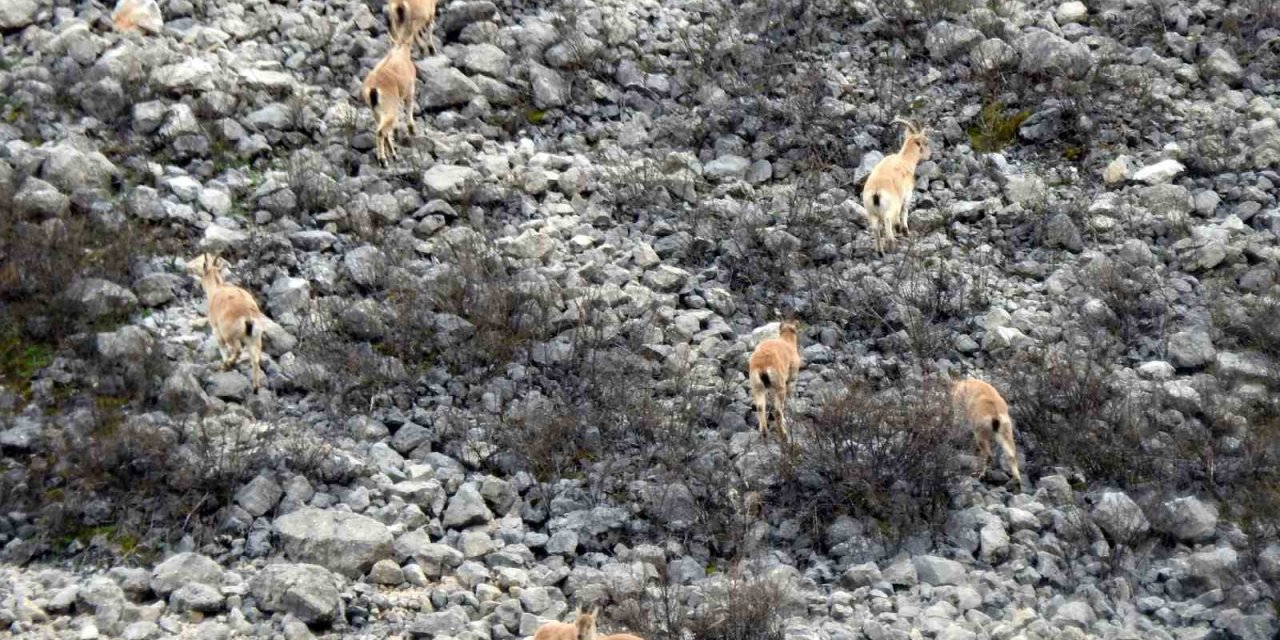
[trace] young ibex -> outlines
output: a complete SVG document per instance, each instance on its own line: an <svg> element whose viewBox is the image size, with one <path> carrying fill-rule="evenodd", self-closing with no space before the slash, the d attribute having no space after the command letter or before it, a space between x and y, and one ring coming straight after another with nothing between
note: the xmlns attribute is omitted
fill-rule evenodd
<svg viewBox="0 0 1280 640"><path fill-rule="evenodd" d="M1022 483L1014 441L1013 425L1006 402L992 385L980 380L969 378L955 383L952 389L953 411L964 419L972 430L981 466L978 477L984 476L992 458L991 441L994 433L1002 447L1014 478L1022 488Z"/></svg>
<svg viewBox="0 0 1280 640"><path fill-rule="evenodd" d="M598 607L594 607L590 612L583 612L580 607L576 612L576 618L573 624L557 622L548 622L539 627L535 633L534 640L596 640L596 620L598 613Z"/></svg>
<svg viewBox="0 0 1280 640"><path fill-rule="evenodd" d="M157 0L119 0L112 14L112 21L115 29L122 33L140 31L151 34L158 33L163 27L163 18Z"/></svg>
<svg viewBox="0 0 1280 640"><path fill-rule="evenodd" d="M777 424L784 441L790 440L784 413L786 400L793 390L802 361L798 349L797 327L795 321L786 321L781 324L778 337L764 340L756 347L749 360L749 378L753 404L756 410L762 439L768 439L768 412L767 395L772 394L774 407L777 414Z"/></svg>
<svg viewBox="0 0 1280 640"><path fill-rule="evenodd" d="M908 217L911 197L915 187L915 171L920 160L929 157L929 145L926 132L918 123L895 117L893 122L903 124L907 129L900 152L885 157L876 165L864 185L862 197L877 251L883 256L886 238L891 247L896 246L895 230L900 225L905 237L909 234Z"/></svg>
<svg viewBox="0 0 1280 640"><path fill-rule="evenodd" d="M252 361L252 382L254 390L260 387L262 375L261 366L262 337L266 327L266 318L252 295L244 289L224 282L221 271L228 265L225 260L211 254L202 254L187 263L188 269L199 278L208 300L208 321L223 356L223 366L228 369L235 365L243 346L247 343Z"/></svg>
<svg viewBox="0 0 1280 640"><path fill-rule="evenodd" d="M403 42L411 42L424 47L431 56L437 51L433 35L433 28L437 2L433 0L389 0L388 5L391 37L395 40Z"/></svg>
<svg viewBox="0 0 1280 640"><path fill-rule="evenodd" d="M411 56L411 40L393 39L392 48L377 64L364 80L362 90L363 99L372 109L375 121L376 150L379 161L385 166L390 160L398 157L394 139L399 110L402 105L408 114L408 128L411 136L417 132L414 117L416 81L416 69Z"/></svg>

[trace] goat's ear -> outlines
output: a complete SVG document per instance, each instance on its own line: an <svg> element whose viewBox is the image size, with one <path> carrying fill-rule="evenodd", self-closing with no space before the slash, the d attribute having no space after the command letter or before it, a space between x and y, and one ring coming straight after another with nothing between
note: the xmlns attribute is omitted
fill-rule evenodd
<svg viewBox="0 0 1280 640"><path fill-rule="evenodd" d="M214 260L214 267L220 270L228 267L228 262L224 258L220 257L216 257Z"/></svg>
<svg viewBox="0 0 1280 640"><path fill-rule="evenodd" d="M591 616L597 616L599 612L599 605L597 604L592 606L590 613Z"/></svg>

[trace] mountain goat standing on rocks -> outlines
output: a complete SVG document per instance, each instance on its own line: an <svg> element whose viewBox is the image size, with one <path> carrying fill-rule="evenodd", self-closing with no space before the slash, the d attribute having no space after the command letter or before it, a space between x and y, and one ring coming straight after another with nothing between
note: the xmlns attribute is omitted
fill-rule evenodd
<svg viewBox="0 0 1280 640"><path fill-rule="evenodd" d="M254 298L247 290L224 282L221 272L228 264L225 260L211 254L203 254L187 263L188 270L199 277L208 300L208 322L224 357L223 366L228 369L234 366L244 345L248 344L252 362L252 382L254 390L260 387L262 375L261 367L262 339L267 320Z"/></svg>
<svg viewBox="0 0 1280 640"><path fill-rule="evenodd" d="M963 416L973 433L978 454L981 459L981 468L977 477L984 475L992 459L991 439L996 435L1013 474L1021 489L1022 483L1014 440L1013 425L1006 402L992 385L980 380L969 378L955 383L952 389L953 411L957 414Z"/></svg>
<svg viewBox="0 0 1280 640"><path fill-rule="evenodd" d="M767 395L772 394L777 417L777 424L784 441L790 440L784 413L786 400L794 388L799 369L802 363L798 349L797 326L793 320L781 323L778 337L764 340L756 347L749 360L749 377L753 405L756 409L762 440L768 437Z"/></svg>
<svg viewBox="0 0 1280 640"><path fill-rule="evenodd" d="M416 132L414 116L416 81L416 69L411 56L411 40L399 40L393 36L393 47L377 64L364 80L362 88L362 96L373 112L375 121L376 151L378 159L384 166L398 156L394 140L395 130L401 105L407 111L409 133L413 136Z"/></svg>
<svg viewBox="0 0 1280 640"><path fill-rule="evenodd" d="M388 4L391 38L401 42L411 42L424 47L430 55L434 55L436 50L433 34L433 27L437 4L436 0L389 0Z"/></svg>
<svg viewBox="0 0 1280 640"><path fill-rule="evenodd" d="M929 156L929 143L924 129L917 123L896 117L893 122L903 124L907 129L900 152L885 157L875 166L864 185L862 197L877 251L883 256L886 238L891 248L896 245L895 230L900 225L905 237L909 234L908 217L911 197L915 187L915 171L918 163Z"/></svg>

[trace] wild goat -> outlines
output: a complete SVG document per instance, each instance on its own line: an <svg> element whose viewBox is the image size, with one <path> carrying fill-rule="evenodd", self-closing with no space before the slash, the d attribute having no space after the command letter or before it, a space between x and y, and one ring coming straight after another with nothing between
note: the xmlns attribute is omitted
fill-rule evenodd
<svg viewBox="0 0 1280 640"><path fill-rule="evenodd" d="M362 88L363 98L373 111L375 122L376 150L379 161L385 166L392 159L399 157L394 143L395 128L398 118L399 109L402 105L408 114L408 128L411 136L416 133L414 114L416 82L416 69L411 56L411 40L393 39L393 47L377 64L364 80Z"/></svg>
<svg viewBox="0 0 1280 640"><path fill-rule="evenodd" d="M784 413L786 400L793 390L802 361L798 350L797 327L793 320L781 323L778 337L764 340L755 349L749 359L749 377L753 405L756 409L762 440L768 437L767 394L772 394L774 407L777 414L777 424L784 441L790 440Z"/></svg>
<svg viewBox="0 0 1280 640"><path fill-rule="evenodd" d="M895 230L900 225L904 236L909 236L908 218L910 202L915 186L915 171L919 161L929 156L929 145L926 133L918 123L895 117L893 122L902 124L907 128L903 143L899 152L883 158L872 171L864 185L862 197L877 251L883 256L886 237L891 247L896 246Z"/></svg>
<svg viewBox="0 0 1280 640"><path fill-rule="evenodd" d="M228 369L234 366L244 345L248 344L252 362L252 382L254 390L259 388L262 376L261 365L262 337L266 327L266 318L252 295L244 289L224 282L221 271L227 266L226 260L211 254L202 254L187 263L187 268L199 277L208 301L208 321L223 356L223 366Z"/></svg>
<svg viewBox="0 0 1280 640"><path fill-rule="evenodd" d="M598 607L594 607L590 612L583 612L580 607L576 613L576 618L573 624L557 622L548 622L539 627L535 633L534 640L596 640L596 620L598 613Z"/></svg>
<svg viewBox="0 0 1280 640"><path fill-rule="evenodd" d="M1005 401L994 387L986 382L971 378L954 383L952 390L953 412L964 417L973 433L978 454L981 459L981 467L977 477L984 476L992 458L991 441L994 433L997 437L1013 474L1021 489L1022 483L1014 441L1013 424Z"/></svg>
<svg viewBox="0 0 1280 640"><path fill-rule="evenodd" d="M112 20L115 30L124 33L135 31L141 31L152 34L158 33L163 27L163 18L157 0L119 0L112 14Z"/></svg>
<svg viewBox="0 0 1280 640"><path fill-rule="evenodd" d="M395 40L403 42L413 42L419 46L424 46L429 54L434 55L436 50L433 34L433 27L437 3L436 0L389 0L388 5L391 37Z"/></svg>

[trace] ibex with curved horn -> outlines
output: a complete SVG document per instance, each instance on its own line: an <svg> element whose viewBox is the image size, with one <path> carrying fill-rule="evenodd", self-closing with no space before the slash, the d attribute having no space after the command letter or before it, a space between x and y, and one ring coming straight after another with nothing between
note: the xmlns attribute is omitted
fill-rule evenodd
<svg viewBox="0 0 1280 640"><path fill-rule="evenodd" d="M886 239L891 248L896 245L895 230L900 227L904 235L909 235L908 217L910 201L915 185L915 171L918 163L929 155L929 145L926 132L919 123L898 117L892 123L905 125L906 130L903 143L898 153L883 158L872 171L864 185L862 197L877 250L883 256Z"/></svg>

